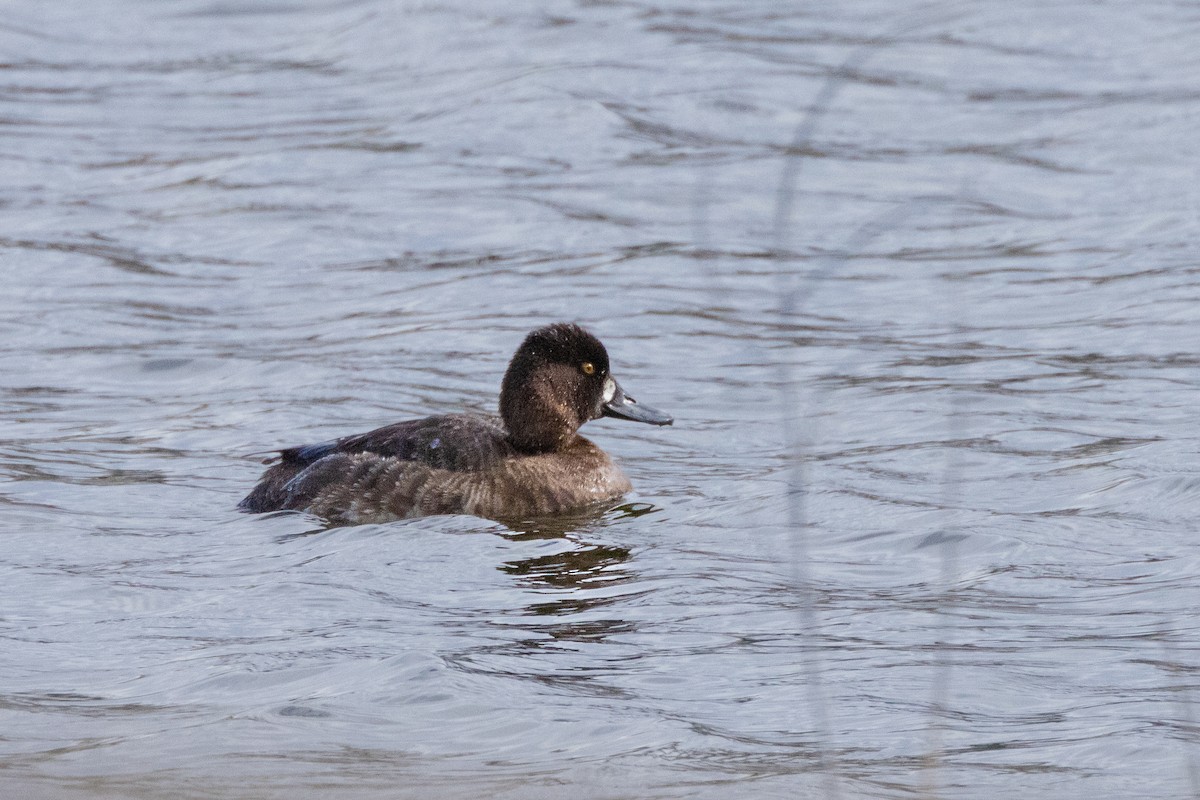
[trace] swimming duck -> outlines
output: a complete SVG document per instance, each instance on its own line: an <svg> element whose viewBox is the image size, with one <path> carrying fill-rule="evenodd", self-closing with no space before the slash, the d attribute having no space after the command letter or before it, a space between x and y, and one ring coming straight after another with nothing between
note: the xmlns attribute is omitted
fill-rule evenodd
<svg viewBox="0 0 1200 800"><path fill-rule="evenodd" d="M437 514L465 514L498 520L544 516L616 499L631 490L632 485L604 451L576 432L586 422L605 416L657 425L671 425L674 419L629 397L611 375L607 350L597 338L576 324L556 323L531 331L510 361L501 385L498 417L467 414L446 414L399 422L368 432L322 443L285 449L238 508L253 513L290 509L302 510L338 523L375 522Z"/></svg>

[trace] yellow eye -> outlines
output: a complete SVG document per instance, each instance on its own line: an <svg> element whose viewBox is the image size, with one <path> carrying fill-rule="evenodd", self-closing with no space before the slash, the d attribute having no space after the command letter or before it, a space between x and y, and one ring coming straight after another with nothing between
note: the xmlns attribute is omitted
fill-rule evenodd
<svg viewBox="0 0 1200 800"><path fill-rule="evenodd" d="M586 375L590 375L594 374L595 370L595 366L590 362L583 362L581 365L581 371Z"/></svg>

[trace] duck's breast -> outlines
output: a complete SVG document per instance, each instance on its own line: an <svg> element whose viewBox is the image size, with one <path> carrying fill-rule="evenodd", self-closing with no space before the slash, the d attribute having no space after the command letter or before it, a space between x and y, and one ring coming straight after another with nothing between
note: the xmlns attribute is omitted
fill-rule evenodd
<svg viewBox="0 0 1200 800"><path fill-rule="evenodd" d="M470 494L466 497L467 513L490 518L511 518L553 514L619 498L632 489L631 483L605 452L583 437L577 437L571 446L561 451L511 457L488 469L469 488Z"/></svg>

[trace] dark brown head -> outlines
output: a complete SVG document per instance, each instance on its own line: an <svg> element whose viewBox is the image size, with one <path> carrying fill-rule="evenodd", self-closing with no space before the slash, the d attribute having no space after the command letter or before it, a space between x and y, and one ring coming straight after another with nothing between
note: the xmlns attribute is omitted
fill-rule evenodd
<svg viewBox="0 0 1200 800"><path fill-rule="evenodd" d="M610 374L608 355L602 343L577 324L557 323L533 330L514 354L502 383L500 398L500 412L513 445L526 452L554 451L570 444L581 424L603 416L611 416L658 425L670 425L673 420L664 413L638 404L625 394Z"/></svg>

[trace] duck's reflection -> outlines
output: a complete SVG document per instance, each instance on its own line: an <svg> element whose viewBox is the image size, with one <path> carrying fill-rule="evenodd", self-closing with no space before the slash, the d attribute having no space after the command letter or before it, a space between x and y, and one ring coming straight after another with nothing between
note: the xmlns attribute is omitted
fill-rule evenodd
<svg viewBox="0 0 1200 800"><path fill-rule="evenodd" d="M639 517L662 510L652 504L635 502L612 506L602 506L566 514L521 520L506 520L503 524L512 532L505 537L513 541L523 541L539 539L559 538L571 534L582 534L605 527L616 521Z"/></svg>
<svg viewBox="0 0 1200 800"><path fill-rule="evenodd" d="M508 523L511 533L503 535L512 541L559 539L571 545L570 549L504 563L499 567L501 571L517 577L521 586L535 590L551 590L540 595L552 594L552 598L530 604L526 608L531 615L543 617L567 617L577 615L630 599L630 592L614 590L620 585L629 583L637 577L627 566L632 556L631 550L626 547L590 541L590 534L618 520L645 515L660 510L650 504L630 503L590 513ZM633 623L623 619L597 619L589 615L588 619L557 622L538 626L539 631L549 634L556 641L569 640L595 642L615 633L628 632L634 628Z"/></svg>
<svg viewBox="0 0 1200 800"><path fill-rule="evenodd" d="M517 585L540 599L524 607L530 617L557 618L526 626L550 637L549 641L601 641L610 635L635 630L634 622L617 618L597 618L592 612L610 605L628 602L639 591L617 588L635 581L638 575L628 567L632 557L630 548L596 541L602 531L616 522L658 512L659 508L647 503L627 503L613 507L602 507L571 514L517 521L505 521L492 532L514 542L558 540L563 546L553 552L501 563L497 569L516 578ZM341 523L326 522L319 527L278 536L275 541L282 543L316 535L345 526ZM523 646L539 647L540 641L522 641ZM286 510L275 515L296 516L296 512Z"/></svg>

